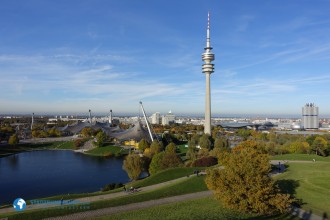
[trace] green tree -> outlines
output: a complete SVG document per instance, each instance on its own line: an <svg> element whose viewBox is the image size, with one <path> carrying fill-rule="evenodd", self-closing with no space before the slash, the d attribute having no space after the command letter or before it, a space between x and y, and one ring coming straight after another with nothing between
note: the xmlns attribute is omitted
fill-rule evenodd
<svg viewBox="0 0 330 220"><path fill-rule="evenodd" d="M189 146L188 149L188 151L186 153L186 158L190 160L195 160L197 159L197 155L198 151L196 147Z"/></svg>
<svg viewBox="0 0 330 220"><path fill-rule="evenodd" d="M199 135L195 134L190 138L190 140L188 142L188 147L196 147L198 145L199 139Z"/></svg>
<svg viewBox="0 0 330 220"><path fill-rule="evenodd" d="M95 143L98 147L102 147L104 144L107 138L107 135L102 131L101 131L97 133L96 138L96 143Z"/></svg>
<svg viewBox="0 0 330 220"><path fill-rule="evenodd" d="M202 149L203 148L210 150L211 148L211 144L212 144L210 140L210 136L207 134L203 134L199 139L199 145Z"/></svg>
<svg viewBox="0 0 330 220"><path fill-rule="evenodd" d="M216 138L214 144L214 148L218 148L222 151L226 151L230 150L230 148L229 143L227 138Z"/></svg>
<svg viewBox="0 0 330 220"><path fill-rule="evenodd" d="M237 135L243 138L243 140L247 140L251 135L252 131L250 130L245 129L241 128L243 129L238 129L236 132Z"/></svg>
<svg viewBox="0 0 330 220"><path fill-rule="evenodd" d="M138 154L129 154L125 159L123 163L123 168L127 173L130 179L135 180L137 180L139 176L143 170L144 162Z"/></svg>
<svg viewBox="0 0 330 220"><path fill-rule="evenodd" d="M148 148L149 148L149 144L148 143L145 139L141 139L138 145L139 151L140 149L143 153L145 149Z"/></svg>
<svg viewBox="0 0 330 220"><path fill-rule="evenodd" d="M225 207L243 212L256 213L263 215L271 215L288 211L290 206L293 201L288 194L282 194L269 175L270 169L269 159L267 154L263 154L252 148L246 148L243 146L235 147L231 153L225 152L222 161L225 169L215 169L209 170L206 179L206 183L209 189L213 190L217 199L220 200Z"/></svg>
<svg viewBox="0 0 330 220"><path fill-rule="evenodd" d="M162 169L161 166L161 162L164 156L165 152L161 152L159 153L154 155L151 161L149 168L149 173L152 175L156 173Z"/></svg>
<svg viewBox="0 0 330 220"><path fill-rule="evenodd" d="M14 145L14 146L18 144L19 143L19 139L17 135L16 134L12 134L14 135L11 135L8 141L9 146L10 145Z"/></svg>

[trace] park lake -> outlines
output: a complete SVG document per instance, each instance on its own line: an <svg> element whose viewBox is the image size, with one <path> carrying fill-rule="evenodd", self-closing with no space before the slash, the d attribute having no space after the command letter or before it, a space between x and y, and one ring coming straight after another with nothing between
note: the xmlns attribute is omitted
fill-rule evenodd
<svg viewBox="0 0 330 220"><path fill-rule="evenodd" d="M0 205L9 204L19 197L26 200L52 196L62 194L85 193L99 191L105 185L111 183L125 183L130 180L126 173L122 168L123 158L107 157L100 157L90 156L68 150L42 150L38 151L25 152L1 158L0 159Z"/></svg>

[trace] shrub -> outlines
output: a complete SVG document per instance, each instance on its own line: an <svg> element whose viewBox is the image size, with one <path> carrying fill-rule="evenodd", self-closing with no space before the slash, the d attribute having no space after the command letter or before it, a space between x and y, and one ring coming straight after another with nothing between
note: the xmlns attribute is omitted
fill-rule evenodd
<svg viewBox="0 0 330 220"><path fill-rule="evenodd" d="M208 157L203 157L192 162L191 167L207 167L212 166L217 164L218 162L216 158L212 156L206 156Z"/></svg>
<svg viewBox="0 0 330 220"><path fill-rule="evenodd" d="M103 156L108 157L112 157L114 155L110 152L105 152L104 151Z"/></svg>
<svg viewBox="0 0 330 220"><path fill-rule="evenodd" d="M119 188L123 186L123 184L121 183L109 183L111 184L107 184L100 190L103 192Z"/></svg>

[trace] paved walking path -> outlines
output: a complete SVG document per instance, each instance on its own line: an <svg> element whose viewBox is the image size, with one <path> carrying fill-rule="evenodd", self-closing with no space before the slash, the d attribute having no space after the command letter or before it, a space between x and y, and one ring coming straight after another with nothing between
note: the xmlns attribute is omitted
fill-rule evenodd
<svg viewBox="0 0 330 220"><path fill-rule="evenodd" d="M212 195L212 191L204 191L202 192L194 193L177 196L164 198L156 200L145 201L145 202L134 203L122 206L105 208L89 211L77 213L69 215L50 218L45 219L48 220L72 220L89 219L93 219L97 217L111 215L117 213L123 212L140 209L152 207L160 205L172 203L189 200L190 199L196 199L206 197L208 197Z"/></svg>
<svg viewBox="0 0 330 220"><path fill-rule="evenodd" d="M72 200L65 200L63 201L63 205L70 205L82 203L88 203L102 200L106 200L125 196L129 196L129 195L137 193L141 191L143 192L150 191L179 182L183 181L190 177L195 175L191 175L188 177L183 177L165 182L148 186L139 188L138 192L130 193L122 191L121 192L105 194L94 196L79 198ZM59 200L55 201L50 201L50 203L38 204L31 204L26 206L26 210L30 210L37 209L55 207L61 206L61 202L62 201ZM16 212L14 208L12 207L8 207L10 208L6 208L0 209L0 214L5 213ZM202 174L206 174L204 173L199 173ZM37 201L41 201L43 200L39 200Z"/></svg>

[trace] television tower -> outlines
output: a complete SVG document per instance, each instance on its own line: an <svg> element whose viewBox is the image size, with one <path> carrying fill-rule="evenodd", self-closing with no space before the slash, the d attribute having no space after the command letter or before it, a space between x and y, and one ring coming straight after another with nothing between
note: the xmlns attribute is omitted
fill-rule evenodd
<svg viewBox="0 0 330 220"><path fill-rule="evenodd" d="M211 104L210 83L210 76L214 71L214 64L210 63L215 59L215 55L211 52L212 48L210 44L210 13L208 13L208 17L207 34L205 51L202 55L202 61L203 59L204 63L202 66L202 72L205 73L206 79L206 85L205 106L205 116L204 129L204 133L207 134L211 135Z"/></svg>

